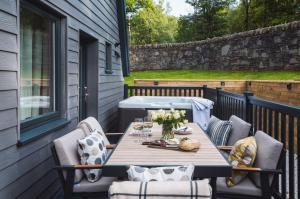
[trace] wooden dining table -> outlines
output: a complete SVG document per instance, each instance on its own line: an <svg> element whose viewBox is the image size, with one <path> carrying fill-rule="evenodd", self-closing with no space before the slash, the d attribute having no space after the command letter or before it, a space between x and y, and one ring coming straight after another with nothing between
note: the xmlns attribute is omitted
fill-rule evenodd
<svg viewBox="0 0 300 199"><path fill-rule="evenodd" d="M215 186L217 177L227 177L231 175L232 168L231 166L212 142L204 131L195 123L186 124L192 129L192 134L186 135L175 135L175 137L180 138L186 137L200 141L200 149L196 152L188 152L177 150L170 150L154 148L150 148L146 145L142 145L141 139L147 139L147 141L160 139L161 137L162 127L156 123L153 124L152 131L152 136L148 138L143 138L130 135L130 132L134 131L133 127L134 123L131 123L127 130L110 156L104 167L103 171L105 175L119 177L127 177L127 170L130 165L143 166L147 167L170 166L193 164L195 167L194 174L194 178L212 178L212 186Z"/></svg>

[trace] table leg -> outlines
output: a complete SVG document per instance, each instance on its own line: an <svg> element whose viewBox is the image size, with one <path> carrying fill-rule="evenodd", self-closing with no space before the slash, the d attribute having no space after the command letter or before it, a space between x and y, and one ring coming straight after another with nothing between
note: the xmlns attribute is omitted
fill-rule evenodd
<svg viewBox="0 0 300 199"><path fill-rule="evenodd" d="M210 181L210 184L212 188L212 199L216 199L217 197L217 189L216 182L217 178L216 177L212 177Z"/></svg>

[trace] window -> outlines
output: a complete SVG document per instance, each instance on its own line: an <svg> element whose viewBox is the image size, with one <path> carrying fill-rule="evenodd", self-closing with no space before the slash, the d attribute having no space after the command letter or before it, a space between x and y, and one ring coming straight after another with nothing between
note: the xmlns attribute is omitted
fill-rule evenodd
<svg viewBox="0 0 300 199"><path fill-rule="evenodd" d="M106 42L105 50L106 60L106 65L105 72L108 74L112 74L112 45L110 43Z"/></svg>
<svg viewBox="0 0 300 199"><path fill-rule="evenodd" d="M59 19L31 4L21 1L20 18L20 108L21 132L23 132L41 125L47 121L59 117L59 104L57 99L58 91L57 87L60 79L57 72L58 54L58 49L56 44L59 43Z"/></svg>

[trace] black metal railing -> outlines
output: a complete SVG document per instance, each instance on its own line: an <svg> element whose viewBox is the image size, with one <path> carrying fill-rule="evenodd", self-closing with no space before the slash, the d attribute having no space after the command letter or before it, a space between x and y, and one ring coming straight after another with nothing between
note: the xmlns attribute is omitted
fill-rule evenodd
<svg viewBox="0 0 300 199"><path fill-rule="evenodd" d="M145 86L132 86L124 85L124 98L137 95L142 96L188 96L203 97L212 100L214 103L214 108L212 114L220 118L221 119L228 120L231 115L236 115L239 117L252 124L252 133L254 133L258 130L261 130L283 143L287 152L284 156L283 165L283 172L280 176L280 184L277 185L277 189L281 192L283 198L298 198L300 189L300 178L298 170L300 165L299 158L296 156L300 154L300 108L282 104L270 101L253 96L253 93L249 92L245 92L241 94L232 93L224 91L220 88L209 88L205 85L202 87L167 87L153 86L149 87Z"/></svg>

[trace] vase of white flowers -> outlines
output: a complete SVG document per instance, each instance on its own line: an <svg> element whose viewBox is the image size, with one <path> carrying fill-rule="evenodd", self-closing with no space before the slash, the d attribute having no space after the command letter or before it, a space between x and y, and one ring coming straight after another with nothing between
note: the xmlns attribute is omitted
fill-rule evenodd
<svg viewBox="0 0 300 199"><path fill-rule="evenodd" d="M187 113L183 110L180 110L182 111L172 109L170 110L162 110L161 108L161 110L153 112L152 113L152 121L156 122L161 125L162 125L162 139L165 140L171 139L174 138L174 134L173 130L175 127L175 129L179 127L181 123L187 123L187 120L185 120L185 113Z"/></svg>

